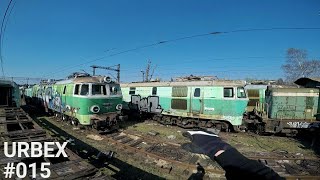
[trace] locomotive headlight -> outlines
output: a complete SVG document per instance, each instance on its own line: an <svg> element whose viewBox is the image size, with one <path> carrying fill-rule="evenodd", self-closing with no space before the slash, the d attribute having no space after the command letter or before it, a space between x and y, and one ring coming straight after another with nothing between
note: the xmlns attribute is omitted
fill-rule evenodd
<svg viewBox="0 0 320 180"><path fill-rule="evenodd" d="M98 113L100 111L100 107L96 105L92 105L94 106L91 106L90 111L94 113Z"/></svg>
<svg viewBox="0 0 320 180"><path fill-rule="evenodd" d="M116 107L116 110L121 110L122 108L122 104L118 104Z"/></svg>

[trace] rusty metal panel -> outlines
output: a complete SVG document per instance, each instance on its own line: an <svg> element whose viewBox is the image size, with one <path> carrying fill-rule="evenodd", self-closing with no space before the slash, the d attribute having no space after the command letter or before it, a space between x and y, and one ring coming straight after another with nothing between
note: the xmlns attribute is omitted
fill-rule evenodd
<svg viewBox="0 0 320 180"><path fill-rule="evenodd" d="M172 97L187 97L188 92L188 88L186 86L182 86L180 87L172 87Z"/></svg>
<svg viewBox="0 0 320 180"><path fill-rule="evenodd" d="M255 97L259 98L259 90L257 89L249 89L247 90L248 94L249 99L250 98Z"/></svg>
<svg viewBox="0 0 320 180"><path fill-rule="evenodd" d="M185 99L172 99L171 102L171 108L174 109L187 110L187 100Z"/></svg>
<svg viewBox="0 0 320 180"><path fill-rule="evenodd" d="M318 109L319 91L318 89L306 88L272 88L268 94L269 95L268 102L270 110L270 118L282 119L301 120L305 119L306 120L314 120Z"/></svg>

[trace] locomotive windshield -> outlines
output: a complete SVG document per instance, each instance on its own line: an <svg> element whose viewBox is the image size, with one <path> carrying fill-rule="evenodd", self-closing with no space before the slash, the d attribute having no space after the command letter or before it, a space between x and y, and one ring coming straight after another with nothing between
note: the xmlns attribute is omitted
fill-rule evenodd
<svg viewBox="0 0 320 180"><path fill-rule="evenodd" d="M93 84L92 87L92 95L106 95L106 86L104 84L100 85L96 84Z"/></svg>
<svg viewBox="0 0 320 180"><path fill-rule="evenodd" d="M121 95L121 91L120 86L119 84L92 84L91 89L91 95L95 96L99 96L100 94L100 96L113 95Z"/></svg>
<svg viewBox="0 0 320 180"><path fill-rule="evenodd" d="M80 95L88 95L89 93L89 85L87 84L82 84L81 87Z"/></svg>
<svg viewBox="0 0 320 180"><path fill-rule="evenodd" d="M237 87L237 97L240 98L246 98L246 96L247 98L246 93L243 87Z"/></svg>

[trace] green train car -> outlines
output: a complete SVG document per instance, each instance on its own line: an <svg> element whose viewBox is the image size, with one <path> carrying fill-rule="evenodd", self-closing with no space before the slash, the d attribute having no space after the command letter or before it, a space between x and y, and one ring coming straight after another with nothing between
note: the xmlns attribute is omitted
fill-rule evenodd
<svg viewBox="0 0 320 180"><path fill-rule="evenodd" d="M21 101L20 95L20 91L18 86L15 82L7 80L0 80L0 106L7 107L20 107Z"/></svg>
<svg viewBox="0 0 320 180"><path fill-rule="evenodd" d="M268 125L273 127L275 131L282 129L296 129L307 128L312 122L316 121L316 115L319 109L318 105L319 97L319 89L311 88L269 88L266 92L266 96L268 104L267 112L266 112L268 120L271 121L277 119L273 122Z"/></svg>
<svg viewBox="0 0 320 180"><path fill-rule="evenodd" d="M184 127L218 127L222 129L231 129L240 126L242 123L243 114L246 110L248 100L246 92L241 81L231 81L214 80L210 81L196 81L174 82L157 82L135 83L129 83L121 84L121 88L123 93L123 100L128 103L131 108L134 107L142 112L159 114L153 118L165 124L175 124Z"/></svg>
<svg viewBox="0 0 320 180"><path fill-rule="evenodd" d="M55 83L44 83L25 89L26 100L44 108L46 112L52 112L59 116L61 116L63 120L67 120L76 125L79 124L92 127L99 130L110 131L116 129L118 125L117 122L122 106L122 95L120 85L114 82L111 82L109 77L98 76L78 77L66 80L54 82Z"/></svg>
<svg viewBox="0 0 320 180"><path fill-rule="evenodd" d="M265 132L271 132L276 133L283 132L285 133L290 132L295 132L295 133L299 130L308 129L312 123L317 122L319 119L318 115L320 110L319 109L319 89L315 88L304 88L290 87L268 86L265 92L265 102L259 102L252 112L250 112L247 120L245 117L245 121L250 129L255 129L258 133Z"/></svg>

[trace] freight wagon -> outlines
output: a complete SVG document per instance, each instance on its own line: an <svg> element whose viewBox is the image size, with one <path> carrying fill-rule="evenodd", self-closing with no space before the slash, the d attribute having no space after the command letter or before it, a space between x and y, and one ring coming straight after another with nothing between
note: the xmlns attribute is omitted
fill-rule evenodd
<svg viewBox="0 0 320 180"><path fill-rule="evenodd" d="M243 81L234 81L212 80L210 81L196 81L174 82L155 82L133 83L125 83L120 85L123 93L123 98L125 102L127 102L130 109L136 109L142 112L156 114L153 118L164 124L175 124L185 128L200 127L214 127L228 130L236 128L242 124L243 113L246 111L248 100Z"/></svg>

